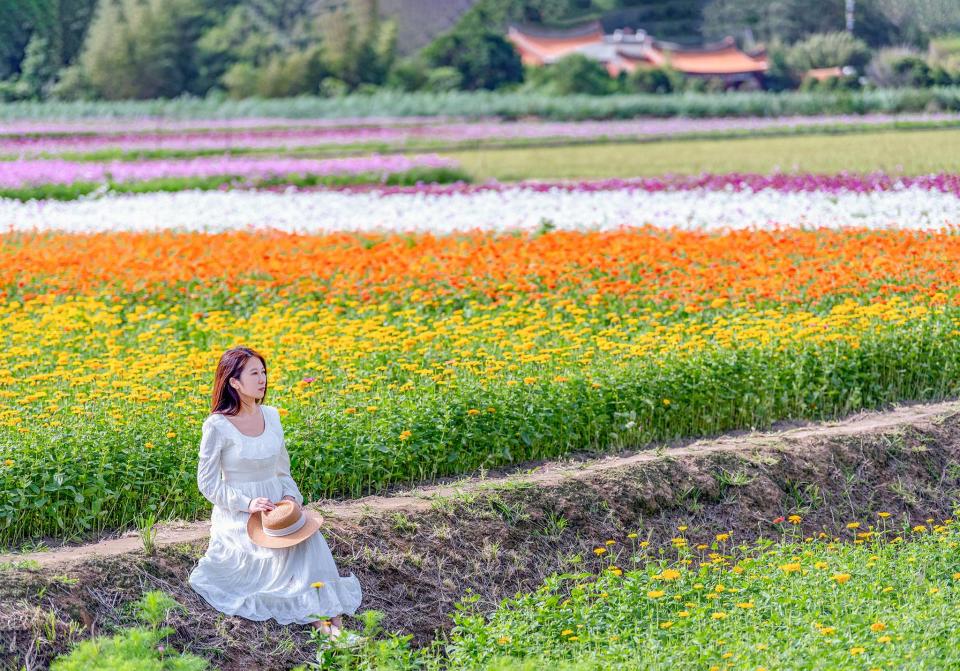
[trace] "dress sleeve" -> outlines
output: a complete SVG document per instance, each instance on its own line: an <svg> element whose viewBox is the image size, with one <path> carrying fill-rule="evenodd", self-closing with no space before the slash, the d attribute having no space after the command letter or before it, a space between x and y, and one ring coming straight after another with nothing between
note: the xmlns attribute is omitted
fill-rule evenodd
<svg viewBox="0 0 960 671"><path fill-rule="evenodd" d="M222 445L221 436L212 419L208 418L203 424L199 455L197 477L198 486L201 492L212 504L233 512L248 511L251 498L235 488L223 483L221 475L221 449Z"/></svg>
<svg viewBox="0 0 960 671"><path fill-rule="evenodd" d="M290 460L289 454L286 448L282 426L279 419L279 413L274 409L274 419L281 442L281 449L277 464L277 475L282 485L282 496L289 495L294 497L299 505L303 505L303 497L291 475Z"/></svg>

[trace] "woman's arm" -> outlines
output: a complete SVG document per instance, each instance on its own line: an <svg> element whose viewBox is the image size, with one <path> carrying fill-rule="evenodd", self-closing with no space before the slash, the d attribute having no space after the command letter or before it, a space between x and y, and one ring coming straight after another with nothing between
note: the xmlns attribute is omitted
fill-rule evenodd
<svg viewBox="0 0 960 671"><path fill-rule="evenodd" d="M296 501L299 505L303 506L303 497L300 492L298 487L291 476L290 459L289 454L286 448L282 429L282 425L280 429L281 445L281 452L278 460L277 475L282 485L283 494L282 498L286 498Z"/></svg>
<svg viewBox="0 0 960 671"><path fill-rule="evenodd" d="M224 509L236 512L242 511L249 512L251 497L247 496L238 490L224 483L221 477L221 442L219 433L209 420L204 422L202 429L202 438L200 444L197 477L198 486L202 494L212 503Z"/></svg>

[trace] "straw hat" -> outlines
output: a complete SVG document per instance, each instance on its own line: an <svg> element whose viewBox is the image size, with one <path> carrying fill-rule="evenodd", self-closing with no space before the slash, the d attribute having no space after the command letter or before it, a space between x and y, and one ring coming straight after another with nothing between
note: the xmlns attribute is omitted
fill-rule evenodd
<svg viewBox="0 0 960 671"><path fill-rule="evenodd" d="M323 517L315 511L302 508L292 501L285 499L275 504L276 508L267 512L255 512L250 515L247 525L248 534L252 542L262 547L279 548L291 547L305 540L319 530Z"/></svg>

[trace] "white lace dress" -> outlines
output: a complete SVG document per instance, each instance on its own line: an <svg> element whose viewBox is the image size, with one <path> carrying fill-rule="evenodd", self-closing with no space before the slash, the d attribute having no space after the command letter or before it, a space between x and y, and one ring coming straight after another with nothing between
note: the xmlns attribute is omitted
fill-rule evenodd
<svg viewBox="0 0 960 671"><path fill-rule="evenodd" d="M318 531L306 540L289 548L267 548L252 544L247 533L248 508L251 498L266 497L275 502L288 494L303 504L303 498L290 473L290 460L285 444L279 413L275 407L260 405L266 428L260 436L252 437L242 433L223 415L212 414L203 422L199 456L197 483L203 495L214 504L208 549L189 576L189 585L212 606L223 613L258 621L274 618L280 624L306 624L321 617L333 617L340 614L353 615L361 602L361 587L355 575L341 577L322 532ZM326 584L319 590L310 586L317 580Z"/></svg>

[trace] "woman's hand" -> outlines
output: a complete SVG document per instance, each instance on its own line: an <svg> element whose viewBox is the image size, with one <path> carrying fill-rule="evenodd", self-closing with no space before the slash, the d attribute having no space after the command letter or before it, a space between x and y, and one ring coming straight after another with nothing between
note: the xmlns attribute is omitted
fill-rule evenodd
<svg viewBox="0 0 960 671"><path fill-rule="evenodd" d="M269 498L263 497L258 497L251 500L248 510L250 513L261 512L267 512L274 509L276 506Z"/></svg>

